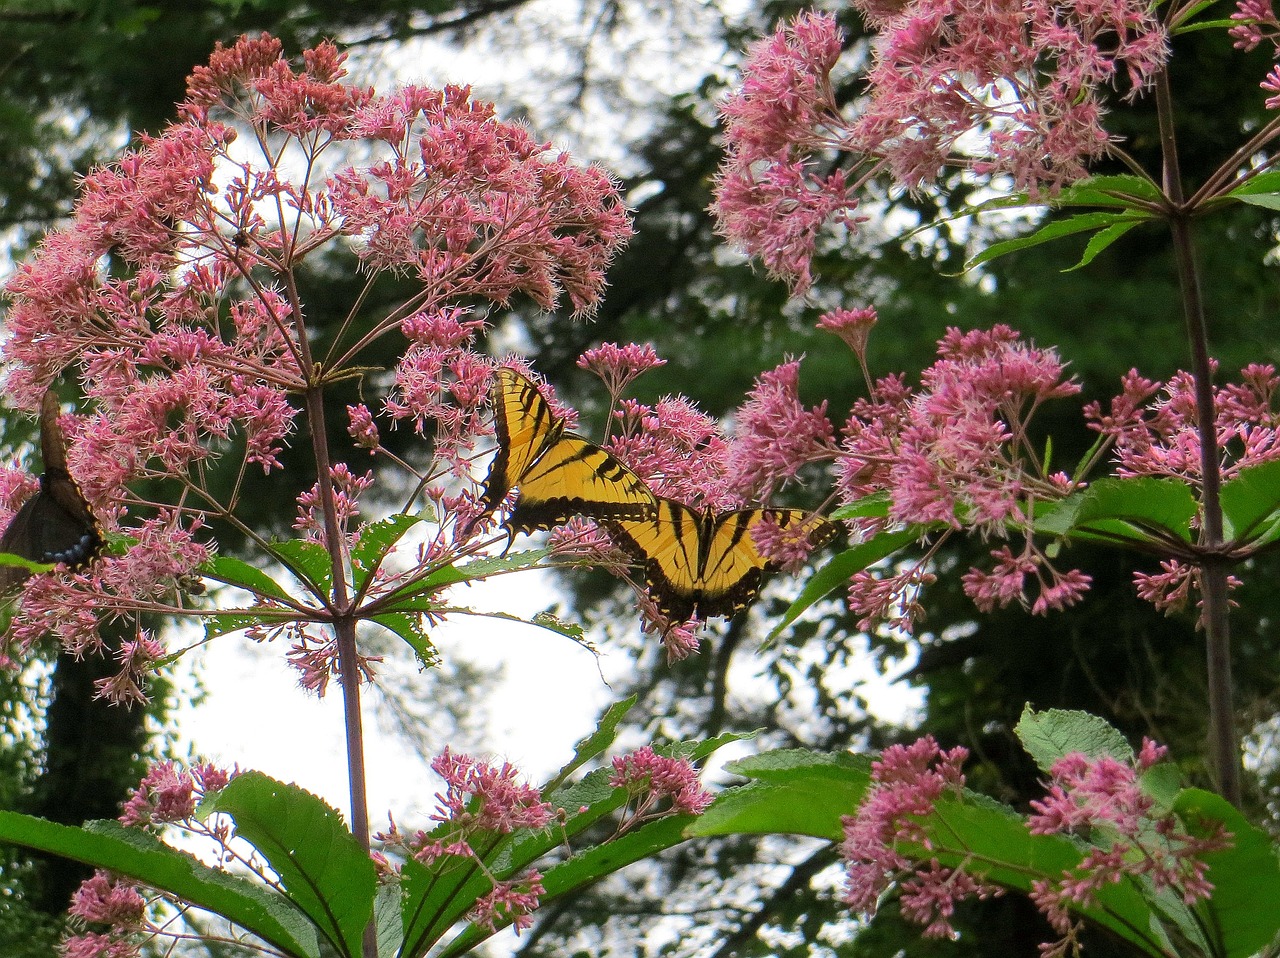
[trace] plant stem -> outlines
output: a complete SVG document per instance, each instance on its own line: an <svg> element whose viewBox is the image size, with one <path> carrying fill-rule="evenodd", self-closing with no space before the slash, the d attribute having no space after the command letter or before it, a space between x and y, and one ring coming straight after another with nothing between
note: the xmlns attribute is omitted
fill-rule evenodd
<svg viewBox="0 0 1280 958"><path fill-rule="evenodd" d="M351 600L347 590L345 545L337 515L326 436L323 387L313 383L305 392L305 404L317 471L318 499L322 506L327 544L331 563L333 587L331 606L335 612L333 626L337 640L339 676L343 697L352 833L367 852L370 847L370 832L367 805L367 789L360 704L360 677L355 620L350 611ZM364 958L377 958L376 927L372 919L365 928L362 946Z"/></svg>
<svg viewBox="0 0 1280 958"><path fill-rule="evenodd" d="M1213 393L1212 370L1202 292L1197 271L1191 228L1192 211L1185 202L1174 136L1172 101L1167 74L1162 72L1155 82L1164 164L1164 188L1170 204L1170 224L1191 354L1201 462L1203 515L1199 544L1208 555L1200 561L1203 625L1206 641L1210 758L1220 792L1230 803L1240 805L1240 750L1235 736L1227 580L1229 564L1215 557L1223 541L1220 458Z"/></svg>

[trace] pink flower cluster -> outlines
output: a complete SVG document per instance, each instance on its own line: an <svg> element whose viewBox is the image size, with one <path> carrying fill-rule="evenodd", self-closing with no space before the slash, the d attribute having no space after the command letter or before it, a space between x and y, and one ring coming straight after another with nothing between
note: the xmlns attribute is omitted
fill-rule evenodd
<svg viewBox="0 0 1280 958"><path fill-rule="evenodd" d="M1035 880L1031 897L1062 938L1042 946L1041 953L1049 958L1065 955L1075 944L1080 925L1071 915L1071 909L1092 904L1098 891L1128 878L1149 881L1157 892L1171 890L1188 905L1209 896L1213 888L1206 878L1205 853L1227 847L1230 843L1221 830L1204 837L1191 836L1171 811L1157 811L1155 799L1142 790L1141 774L1163 759L1167 750L1146 738L1135 762L1122 762L1106 754L1091 759L1081 753L1068 754L1053 764L1047 798L1031 802L1030 830L1035 834L1072 834L1088 836L1095 845L1085 855L1080 864L1053 881Z"/></svg>
<svg viewBox="0 0 1280 958"><path fill-rule="evenodd" d="M1074 603L1088 586L1089 578L1079 571L1057 572L1033 541L1030 530L1035 501L1059 499L1071 490L1070 480L1062 474L1043 475L1027 435L1028 424L1043 403L1077 394L1080 386L1066 377L1064 365L1053 351L1033 347L1007 326L997 325L988 331L949 329L938 345L939 359L922 374L920 389L911 391L900 376L884 377L872 385L870 398L857 400L844 430L844 438L836 466L841 498L850 503L878 493L888 493L888 522L974 529L985 535L1007 537L1012 529L1023 529L1024 545L1017 553L1006 546L994 550L992 571L974 570L965 578L965 590L983 610L1024 600L1027 578L1039 581L1039 596L1029 605L1037 614ZM863 629L882 622L909 629L918 612L913 594L933 577L921 562L888 574L870 571L857 573L850 586L850 607L862 616ZM885 525L881 520L860 520L863 532L874 533Z"/></svg>
<svg viewBox="0 0 1280 958"><path fill-rule="evenodd" d="M697 776L697 771L688 759L662 756L656 753L651 746L645 746L627 755L616 757L612 760L613 772L609 780L609 785L627 789L636 805L628 827L660 814L656 809L657 804L669 799L672 813L694 815L702 813L712 801L713 796L701 786Z"/></svg>
<svg viewBox="0 0 1280 958"><path fill-rule="evenodd" d="M142 826L184 822L194 815L197 803L206 795L224 788L237 772L223 769L208 763L198 764L187 770L180 769L172 760L153 764L136 789L132 791L122 810L120 821L127 826Z"/></svg>
<svg viewBox="0 0 1280 958"><path fill-rule="evenodd" d="M802 293L811 283L810 266L824 225L831 221L852 226L856 191L884 170L899 184L913 190L936 181L946 165L961 165L987 176L1008 175L1019 190L1052 192L1084 175L1087 164L1104 155L1111 140L1102 126L1104 89L1125 80L1131 97L1149 85L1169 55L1166 29L1143 0L985 3L974 0L913 0L909 3L857 0L853 4L878 33L867 81L870 91L851 118L840 108L834 76L845 42L833 16L806 13L749 49L741 88L722 105L728 152L717 178L714 208L721 232ZM852 159L833 173L832 152Z"/></svg>
<svg viewBox="0 0 1280 958"><path fill-rule="evenodd" d="M419 830L407 841L393 824L389 831L374 837L398 847L428 866L449 855L468 859L490 879L492 889L476 901L467 919L492 930L500 923L511 923L518 931L529 928L543 892L540 873L535 869L502 880L490 872L486 860L502 837L521 829L538 830L546 828L553 820L554 806L542 800L537 788L516 782L517 770L508 763L496 766L447 749L432 762L432 768L445 779L446 792L437 795L438 807L432 818L442 826L431 832Z"/></svg>
<svg viewBox="0 0 1280 958"><path fill-rule="evenodd" d="M107 932L92 932L68 936L60 945L63 958L136 958L140 955L143 936L154 927L145 917L146 902L136 885L116 878L107 872L99 870L74 893L68 912L69 916L82 922L111 926Z"/></svg>
<svg viewBox="0 0 1280 958"><path fill-rule="evenodd" d="M854 911L867 917L875 912L882 895L897 884L903 913L912 921L925 927L926 937L947 937L955 934L951 921L957 903L971 897L986 898L1002 892L965 869L944 867L935 858L926 863L905 853L909 845L913 855L928 855L934 846L922 823L945 795L959 796L965 782L961 768L969 752L961 746L943 752L929 735L907 746L890 746L873 765L870 787L856 815L842 817L844 836L840 851L846 865L846 883L843 899Z"/></svg>

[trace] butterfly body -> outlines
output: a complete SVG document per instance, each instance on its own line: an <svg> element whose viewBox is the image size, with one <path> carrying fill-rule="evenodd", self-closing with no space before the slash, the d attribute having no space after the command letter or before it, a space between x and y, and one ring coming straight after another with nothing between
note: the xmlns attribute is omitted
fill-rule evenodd
<svg viewBox="0 0 1280 958"><path fill-rule="evenodd" d="M45 468L40 478L40 489L19 508L0 538L0 552L10 553L37 563L63 564L74 570L84 567L96 557L104 544L101 529L79 487L66 468L65 441L57 421L58 409L56 394L50 391L45 395L40 418L41 442ZM17 566L0 566L0 591L7 591L20 585L30 575L27 570Z"/></svg>
<svg viewBox="0 0 1280 958"><path fill-rule="evenodd" d="M646 589L664 616L673 622L683 622L693 617L732 616L748 606L758 593L765 574L777 566L760 551L750 531L753 526L766 519L785 529L800 522L811 525L811 537L824 541L834 535L834 527L802 510L766 508L747 509L716 513L710 510L698 511L673 500L658 498L655 516L645 521L607 520L603 522L616 543L643 565Z"/></svg>
<svg viewBox="0 0 1280 958"><path fill-rule="evenodd" d="M532 382L511 369L496 370L492 392L498 448L488 474L481 500L486 514L495 511L514 488L519 493L505 524L512 533L551 529L576 515L639 519L653 513L655 498L641 479L606 450L565 429L563 420L557 417Z"/></svg>

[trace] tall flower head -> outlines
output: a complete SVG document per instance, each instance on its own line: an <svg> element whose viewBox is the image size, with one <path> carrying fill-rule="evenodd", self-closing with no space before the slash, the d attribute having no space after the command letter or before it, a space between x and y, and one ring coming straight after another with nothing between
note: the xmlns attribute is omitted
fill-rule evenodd
<svg viewBox="0 0 1280 958"><path fill-rule="evenodd" d="M69 467L110 536L140 547L120 546L80 576L35 576L27 583L22 622L44 623L75 652L94 645L93 618L169 610L168 597L213 554L212 529L233 527L278 563L269 538L243 525L256 477L277 478L288 455L309 449L316 485L274 514L299 514L299 525L328 558L327 576L293 557L284 564L315 574L306 594L261 628L294 630L343 615L475 547L470 522L453 531L451 503L466 513L480 484L473 472L478 444L489 431L484 412L491 363L474 348L488 311L521 298L548 309L566 300L576 314L590 313L600 299L605 268L631 233L627 213L612 180L601 169L579 166L461 88L410 87L384 95L346 81L342 53L324 43L290 63L277 40L262 34L221 48L193 74L177 121L158 135L144 137L116 163L88 174L69 226L52 234L7 285L6 396L19 408L34 409L50 382L76 377L85 398L80 416L67 419ZM345 464L354 455L388 455L380 439L403 420L431 438L430 457L391 460L420 498L412 510L434 509L437 533L399 562L373 561L361 583L336 583L355 567L348 557L361 539L356 502L368 483ZM348 255L361 265L366 284L341 316L305 297L316 283L306 272L321 256ZM369 401L354 409L348 449L324 420L329 390L359 377ZM401 301L368 294L386 276L400 280ZM368 165L337 165L349 143ZM262 600L279 613L280 594Z"/></svg>

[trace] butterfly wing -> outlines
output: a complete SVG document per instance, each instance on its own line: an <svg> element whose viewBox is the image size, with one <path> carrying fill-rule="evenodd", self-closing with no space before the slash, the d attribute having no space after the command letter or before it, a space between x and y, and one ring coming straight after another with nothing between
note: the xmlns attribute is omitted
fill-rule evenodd
<svg viewBox="0 0 1280 958"><path fill-rule="evenodd" d="M825 540L835 528L803 510L781 509L745 509L718 514L696 511L678 502L659 498L657 512L653 520L605 523L617 543L641 562L645 571L646 588L663 615L673 622L688 621L695 613L704 619L719 615L729 617L746 608L758 593L764 574L776 567L759 550L749 530L766 517L783 529L799 523L813 524L815 532Z"/></svg>
<svg viewBox="0 0 1280 958"><path fill-rule="evenodd" d="M481 497L487 513L494 510L514 487L519 495L505 525L514 533L549 529L578 514L598 518L639 518L652 514L656 500L643 481L609 452L577 435L563 431L563 421L556 418L532 382L509 369L497 370L493 395L498 448Z"/></svg>
<svg viewBox="0 0 1280 958"><path fill-rule="evenodd" d="M101 529L80 489L65 467L65 443L57 421L58 409L56 395L50 390L45 396L40 419L42 449L45 462L45 472L41 477L39 491L21 506L0 538L0 550L40 563L62 563L74 570L87 565L100 551L103 545ZM0 591L7 591L20 585L29 575L28 571L16 566L0 566Z"/></svg>

